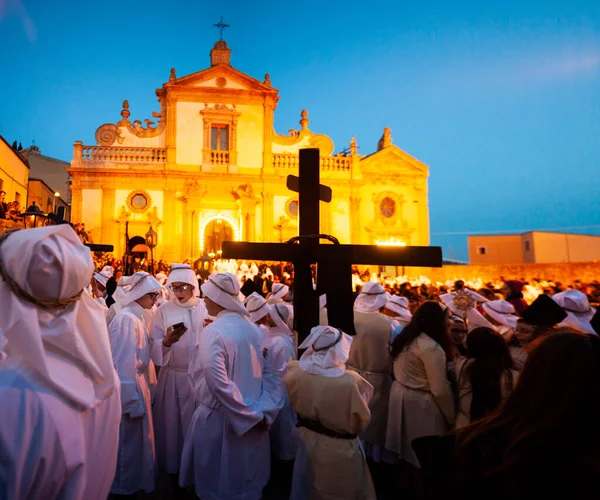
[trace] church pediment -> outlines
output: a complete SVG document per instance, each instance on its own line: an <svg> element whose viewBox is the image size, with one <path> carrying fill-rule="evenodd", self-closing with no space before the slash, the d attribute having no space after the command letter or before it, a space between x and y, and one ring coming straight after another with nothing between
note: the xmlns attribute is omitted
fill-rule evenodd
<svg viewBox="0 0 600 500"><path fill-rule="evenodd" d="M243 90L273 94L277 94L279 90L272 88L269 75L266 75L264 83L228 65L218 65L180 78L176 78L174 70L172 70L170 81L164 87L179 88L199 87L223 90Z"/></svg>
<svg viewBox="0 0 600 500"><path fill-rule="evenodd" d="M363 174L374 174L380 176L391 175L389 176L407 175L428 177L429 167L394 145L390 145L360 160L360 169Z"/></svg>

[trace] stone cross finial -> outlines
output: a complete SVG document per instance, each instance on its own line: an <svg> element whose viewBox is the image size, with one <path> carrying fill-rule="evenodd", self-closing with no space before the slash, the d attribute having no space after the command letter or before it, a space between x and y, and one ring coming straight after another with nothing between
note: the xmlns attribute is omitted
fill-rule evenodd
<svg viewBox="0 0 600 500"><path fill-rule="evenodd" d="M220 37L219 40L223 41L223 30L228 28L231 26L229 25L224 23L223 20L223 16L221 16L220 19L219 23L212 24L214 25L212 26L219 28L220 33Z"/></svg>

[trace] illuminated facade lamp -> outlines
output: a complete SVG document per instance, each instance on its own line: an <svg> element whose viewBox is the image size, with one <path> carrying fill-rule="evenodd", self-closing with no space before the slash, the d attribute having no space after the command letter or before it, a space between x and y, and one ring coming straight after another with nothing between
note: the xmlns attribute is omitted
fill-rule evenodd
<svg viewBox="0 0 600 500"><path fill-rule="evenodd" d="M23 219L23 227L27 229L44 226L47 221L47 217L37 205L36 205L35 200L30 207L24 212L20 214Z"/></svg>

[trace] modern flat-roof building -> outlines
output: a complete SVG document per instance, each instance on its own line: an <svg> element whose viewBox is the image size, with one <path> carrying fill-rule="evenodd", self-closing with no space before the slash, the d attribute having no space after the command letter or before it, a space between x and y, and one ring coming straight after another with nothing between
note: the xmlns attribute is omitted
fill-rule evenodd
<svg viewBox="0 0 600 500"><path fill-rule="evenodd" d="M520 234L480 235L468 237L469 256L471 264L512 264L535 263L586 262L600 260L600 236L566 233L538 231L531 231Z"/></svg>

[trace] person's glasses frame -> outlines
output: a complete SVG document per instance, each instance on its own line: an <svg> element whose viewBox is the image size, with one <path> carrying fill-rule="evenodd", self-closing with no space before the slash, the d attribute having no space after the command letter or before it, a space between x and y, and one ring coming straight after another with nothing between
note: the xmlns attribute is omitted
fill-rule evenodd
<svg viewBox="0 0 600 500"><path fill-rule="evenodd" d="M191 288L193 288L193 285L186 284L184 285L170 285L170 287L169 287L173 292L186 291Z"/></svg>

